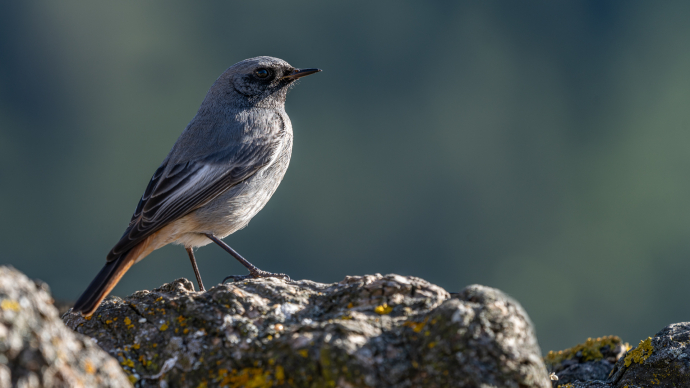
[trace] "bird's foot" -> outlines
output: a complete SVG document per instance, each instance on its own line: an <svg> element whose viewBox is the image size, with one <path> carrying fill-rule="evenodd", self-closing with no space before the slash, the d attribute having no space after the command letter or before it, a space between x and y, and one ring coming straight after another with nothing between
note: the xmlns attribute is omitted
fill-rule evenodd
<svg viewBox="0 0 690 388"><path fill-rule="evenodd" d="M230 275L223 279L222 284L231 279L234 282L241 281L249 279L264 278L274 277L283 279L287 281L291 281L290 277L286 274L280 273L273 273L265 271L259 270L258 269L255 271L253 271L249 274L245 275Z"/></svg>

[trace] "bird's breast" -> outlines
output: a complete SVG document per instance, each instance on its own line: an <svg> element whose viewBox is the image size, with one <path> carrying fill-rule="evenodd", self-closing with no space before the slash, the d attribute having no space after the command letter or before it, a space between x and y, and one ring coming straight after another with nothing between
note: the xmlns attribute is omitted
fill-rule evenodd
<svg viewBox="0 0 690 388"><path fill-rule="evenodd" d="M190 214L196 225L200 225L205 232L212 233L222 238L245 227L249 222L267 203L277 189L287 170L290 161L293 141L291 129L282 133L280 144L276 151L275 155L269 163L247 179L226 191L201 208Z"/></svg>

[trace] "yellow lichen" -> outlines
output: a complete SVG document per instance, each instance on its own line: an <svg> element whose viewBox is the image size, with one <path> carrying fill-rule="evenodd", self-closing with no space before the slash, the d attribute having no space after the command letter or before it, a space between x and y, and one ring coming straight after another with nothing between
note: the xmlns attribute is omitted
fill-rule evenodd
<svg viewBox="0 0 690 388"><path fill-rule="evenodd" d="M129 326L132 323L130 318L128 317L127 316L124 320L125 325Z"/></svg>
<svg viewBox="0 0 690 388"><path fill-rule="evenodd" d="M348 309L350 309L354 306L352 302L350 302L347 306Z"/></svg>
<svg viewBox="0 0 690 388"><path fill-rule="evenodd" d="M260 368L244 368L238 371L235 370L219 369L217 380L219 385L234 388L246 387L247 388L267 388L279 385L283 385L285 381L284 369L279 365L274 372Z"/></svg>
<svg viewBox="0 0 690 388"><path fill-rule="evenodd" d="M275 373L275 377L277 381L278 384L281 385L284 383L285 376L284 369L281 365L278 365L276 368Z"/></svg>
<svg viewBox="0 0 690 388"><path fill-rule="evenodd" d="M84 366L86 373L90 374L94 374L96 371L96 369L92 363L88 360L86 360Z"/></svg>
<svg viewBox="0 0 690 388"><path fill-rule="evenodd" d="M134 368L134 364L132 360L130 359L125 359L122 363L121 361L121 365Z"/></svg>
<svg viewBox="0 0 690 388"><path fill-rule="evenodd" d="M424 328L429 319L428 317L422 322L418 322L408 321L403 324L403 326L412 328L415 333L420 333Z"/></svg>
<svg viewBox="0 0 690 388"><path fill-rule="evenodd" d="M128 375L128 378L129 380L132 384L136 383L139 379L133 375Z"/></svg>
<svg viewBox="0 0 690 388"><path fill-rule="evenodd" d="M18 302L14 300L7 299L5 299L0 302L0 309L5 310L11 310L17 312L20 310L20 306Z"/></svg>
<svg viewBox="0 0 690 388"><path fill-rule="evenodd" d="M550 351L544 359L545 363L551 365L559 364L564 361L575 357L579 351L584 361L594 361L604 358L601 352L601 348L608 346L613 350L619 345L624 346L628 344L622 344L621 339L617 336L605 336L594 339L588 338L586 342L567 349L556 352Z"/></svg>
<svg viewBox="0 0 690 388"><path fill-rule="evenodd" d="M297 352L303 357L306 358L308 357L308 350L306 349L302 349Z"/></svg>
<svg viewBox="0 0 690 388"><path fill-rule="evenodd" d="M158 302L164 299L163 298L162 296L160 297L155 300L155 302Z"/></svg>
<svg viewBox="0 0 690 388"><path fill-rule="evenodd" d="M632 362L642 364L646 359L650 357L653 351L653 348L651 342L653 338L649 337L645 340L642 340L638 346L638 347L628 352L624 360L626 368L630 366Z"/></svg>
<svg viewBox="0 0 690 388"><path fill-rule="evenodd" d="M388 314L393 310L392 307L391 307L385 303L384 304L377 306L374 311L378 314L380 315L384 315Z"/></svg>
<svg viewBox="0 0 690 388"><path fill-rule="evenodd" d="M132 348L136 350L136 349L140 349L140 345L138 344L134 344L133 343Z"/></svg>
<svg viewBox="0 0 690 388"><path fill-rule="evenodd" d="M160 331L164 331L168 329L168 327L167 323L163 323L165 324L161 325L159 329Z"/></svg>

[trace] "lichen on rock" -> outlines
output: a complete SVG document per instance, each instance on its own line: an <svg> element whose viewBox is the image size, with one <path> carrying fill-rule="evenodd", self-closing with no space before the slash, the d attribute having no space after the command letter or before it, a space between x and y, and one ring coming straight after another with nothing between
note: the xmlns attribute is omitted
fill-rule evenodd
<svg viewBox="0 0 690 388"><path fill-rule="evenodd" d="M560 366L568 365L557 373L558 380L553 381L553 387L570 388L617 388L660 387L690 387L690 323L676 323L668 326L654 336L641 341L635 349L628 349L627 353L618 358L610 372L603 374L601 362L605 361L606 355L603 360L578 363L576 358L566 359L562 356L566 353L572 354L572 350L560 354L551 352L547 359L547 364L553 369L552 361L560 357ZM582 344L570 349L581 349ZM615 343L620 343L616 338Z"/></svg>
<svg viewBox="0 0 690 388"><path fill-rule="evenodd" d="M271 278L219 285L205 292L195 292L191 281L180 279L151 291L140 291L124 299L111 298L102 305L90 320L71 313L63 317L68 326L97 340L100 345L118 359L137 386L146 387L174 386L187 387L272 387L277 386L318 387L546 387L550 385L530 321L519 304L497 290L481 286L469 286L454 297L444 290L419 278L379 274L346 278L337 284L323 284L304 280L288 282Z"/></svg>
<svg viewBox="0 0 690 388"><path fill-rule="evenodd" d="M651 343L652 338L648 337L646 340L642 340L638 346L634 349L628 353L624 359L624 366L629 367L633 362L640 364L644 362L652 354L653 350Z"/></svg>
<svg viewBox="0 0 690 388"><path fill-rule="evenodd" d="M618 359L630 348L628 344L623 342L618 336L607 336L596 338L588 338L585 342L561 351L550 351L544 358L548 370L554 374L559 379L553 381L554 387L566 387L570 384L579 381L606 380Z"/></svg>
<svg viewBox="0 0 690 388"><path fill-rule="evenodd" d="M30 388L37 387L55 388L60 387L131 387L129 380L112 357L105 352L90 338L75 333L64 325L52 303L52 299L45 284L34 282L18 271L10 267L0 265L0 387L8 387L12 386Z"/></svg>
<svg viewBox="0 0 690 388"><path fill-rule="evenodd" d="M638 346L617 362L611 375L610 382L616 386L642 386L671 387L690 386L690 331L690 322L672 324L659 331L654 337L642 340Z"/></svg>

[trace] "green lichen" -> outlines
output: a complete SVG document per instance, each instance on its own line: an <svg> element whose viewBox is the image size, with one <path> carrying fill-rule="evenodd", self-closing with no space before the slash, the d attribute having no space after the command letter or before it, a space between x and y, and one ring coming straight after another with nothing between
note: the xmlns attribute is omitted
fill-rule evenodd
<svg viewBox="0 0 690 388"><path fill-rule="evenodd" d="M589 338L583 343L567 349L556 352L550 350L544 360L547 365L556 365L561 363L566 360L571 359L579 355L586 362L599 360L603 358L601 351L601 349L607 346L611 349L615 349L618 345L627 346L627 344L623 344L621 339L617 336L605 336L594 339Z"/></svg>
<svg viewBox="0 0 690 388"><path fill-rule="evenodd" d="M645 340L642 340L638 346L638 347L628 352L624 360L626 367L629 367L633 362L635 363L642 364L646 359L650 357L653 351L653 348L651 342L653 338L649 337Z"/></svg>

